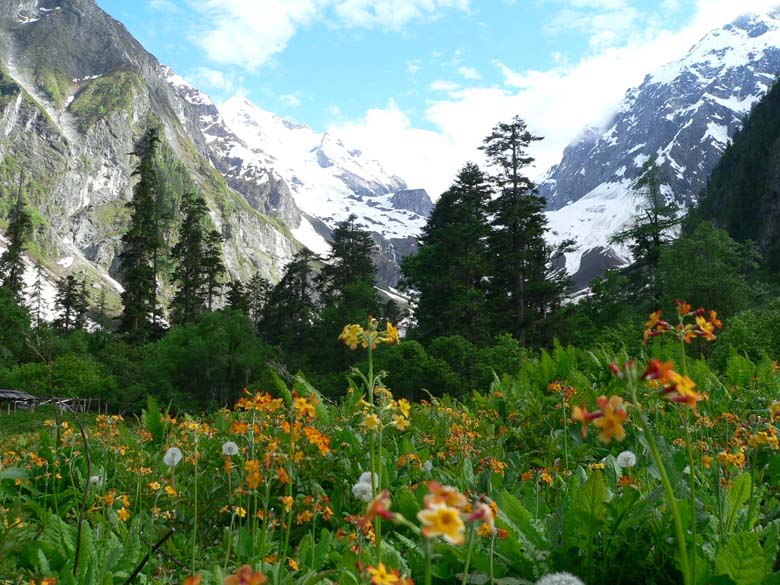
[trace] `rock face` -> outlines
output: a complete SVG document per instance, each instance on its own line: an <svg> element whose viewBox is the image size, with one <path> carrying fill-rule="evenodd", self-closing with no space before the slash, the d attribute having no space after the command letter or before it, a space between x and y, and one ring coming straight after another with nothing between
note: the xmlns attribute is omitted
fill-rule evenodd
<svg viewBox="0 0 780 585"><path fill-rule="evenodd" d="M180 175L188 175L208 201L213 223L227 236L224 246L226 265L233 276L248 278L256 269L275 280L299 246L285 225L252 208L209 163L209 143L199 129L199 106L188 101L170 87L167 70L132 37L121 24L99 9L93 0L56 1L52 0L0 0L0 62L2 81L0 92L0 216L5 219L10 198L16 194L20 181L30 204L35 208L38 227L35 238L50 271L73 266L86 271L92 280L122 289L109 275L115 271L120 239L129 218L125 204L132 194L135 144L151 124L161 124L165 140L166 162ZM281 189L257 195L268 200L284 196ZM70 258L69 262L55 262L60 257Z"/></svg>
<svg viewBox="0 0 780 585"><path fill-rule="evenodd" d="M581 246L577 252L567 256L567 269L573 275L579 268L582 254L597 247L607 250L609 237L630 221L637 208L632 186L645 162L652 159L660 166L664 180L663 192L684 206L694 204L733 135L741 127L743 118L768 90L780 71L780 9L765 14L745 16L708 34L684 56L647 76L641 85L628 91L621 106L605 129L588 128L578 140L567 147L559 164L551 169L540 185L540 192L547 200L553 242L573 237ZM625 261L629 258L624 250L612 250Z"/></svg>

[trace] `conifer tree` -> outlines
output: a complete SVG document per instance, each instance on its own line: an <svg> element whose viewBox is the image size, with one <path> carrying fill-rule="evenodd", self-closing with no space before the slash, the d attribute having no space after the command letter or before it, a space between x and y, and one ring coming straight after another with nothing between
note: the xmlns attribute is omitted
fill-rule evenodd
<svg viewBox="0 0 780 585"><path fill-rule="evenodd" d="M206 271L205 260L205 232L204 221L208 211L205 200L201 196L188 192L182 199L181 210L183 216L178 240L171 253L175 264L173 279L177 286L177 290L172 300L173 316L174 321L181 324L193 321L204 308Z"/></svg>
<svg viewBox="0 0 780 585"><path fill-rule="evenodd" d="M487 210L492 191L488 178L476 164L468 163L459 172L453 185L439 198L423 231L417 254L406 258L402 265L405 286L417 292L417 304L415 310L418 336L425 341L444 335L462 335L472 341L487 342L491 336L486 302L488 257L487 244L490 228L487 217Z"/></svg>
<svg viewBox="0 0 780 585"><path fill-rule="evenodd" d="M493 314L511 324L509 329L522 345L527 345L530 335L538 334L543 321L553 308L558 305L565 288L565 279L551 279L551 258L554 252L545 242L546 219L544 215L544 199L538 196L534 183L523 172L535 160L526 153L531 144L542 139L530 133L522 119L517 116L510 122L498 124L484 141L482 149L495 173L492 178L499 194L491 203L488 210L492 217L492 230L489 242L490 255L494 259L491 278Z"/></svg>
<svg viewBox="0 0 780 585"><path fill-rule="evenodd" d="M206 302L206 306L209 311L213 310L216 302L221 297L222 291L222 280L226 271L222 256L222 247L223 241L222 234L216 230L210 230L206 235L204 242L203 259L203 291Z"/></svg>
<svg viewBox="0 0 780 585"><path fill-rule="evenodd" d="M72 274L68 274L65 278L59 280L55 297L55 308L59 313L54 322L55 328L68 332L83 328L86 324L86 318L88 307L88 299L86 289L86 280L83 276L81 280Z"/></svg>
<svg viewBox="0 0 780 585"><path fill-rule="evenodd" d="M629 227L614 234L609 241L614 244L626 245L633 256L633 263L623 271L630 279L634 294L649 292L652 298L652 304L657 305L662 293L659 280L659 264L662 252L673 241L673 228L680 224L679 208L673 200L667 201L662 191L663 180L660 169L654 161L647 161L634 185L635 194L641 201L640 210Z"/></svg>
<svg viewBox="0 0 780 585"><path fill-rule="evenodd" d="M246 287L246 293L248 308L248 315L250 319L257 327L262 317L262 312L268 300L272 288L270 282L261 276L257 271L250 280Z"/></svg>
<svg viewBox="0 0 780 585"><path fill-rule="evenodd" d="M250 312L249 301L246 289L241 281L237 279L230 281L228 287L228 291L226 297L226 306L233 310L238 311L248 316Z"/></svg>
<svg viewBox="0 0 780 585"><path fill-rule="evenodd" d="M120 323L120 331L129 334L132 339L144 339L156 326L157 302L156 269L162 244L162 238L159 232L156 203L159 184L155 162L155 152L160 141L158 128L149 128L134 154L140 158L134 174L140 178L134 189L133 199L126 205L131 211L130 224L122 239L124 247L120 254L122 282L125 288L122 297L124 307Z"/></svg>
<svg viewBox="0 0 780 585"><path fill-rule="evenodd" d="M261 329L264 336L270 343L293 349L300 347L301 341L310 331L317 317L317 308L315 302L315 280L313 264L319 258L308 249L301 249L286 267L283 277L271 292L262 313Z"/></svg>
<svg viewBox="0 0 780 585"><path fill-rule="evenodd" d="M23 278L25 270L23 253L26 247L32 231L32 220L24 202L22 192L20 187L16 203L10 214L8 227L6 231L6 237L9 242L7 249L0 257L0 278L3 286L12 292L18 302L21 302L24 291L24 282Z"/></svg>
<svg viewBox="0 0 780 585"><path fill-rule="evenodd" d="M31 287L30 292L29 299L33 317L32 324L35 329L39 329L43 323L44 298L43 293L43 275L41 265L36 265L36 278Z"/></svg>
<svg viewBox="0 0 780 585"><path fill-rule="evenodd" d="M368 231L359 227L356 222L357 217L352 213L348 218L337 224L332 236L331 251L327 258L321 274L323 298L324 304L329 304L343 297L347 287L361 281L373 286L376 276L376 268L370 254L375 246L373 239Z"/></svg>

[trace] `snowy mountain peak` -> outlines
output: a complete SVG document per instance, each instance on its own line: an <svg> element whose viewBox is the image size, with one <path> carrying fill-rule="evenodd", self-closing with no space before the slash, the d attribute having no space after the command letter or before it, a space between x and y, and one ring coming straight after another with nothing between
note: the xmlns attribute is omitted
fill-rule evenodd
<svg viewBox="0 0 780 585"><path fill-rule="evenodd" d="M654 160L660 167L666 192L684 206L694 202L733 135L741 126L743 118L767 91L780 72L780 9L761 14L748 14L707 34L682 57L649 74L640 86L628 90L622 103L604 130L587 129L565 149L561 162L549 170L540 187L540 193L547 199L552 242L572 238L579 242L580 249L567 257L567 268L579 285L585 284L583 275L592 273L589 267L580 265L583 254L598 247L608 250L609 237L630 222L637 209L632 186L646 161ZM628 258L624 250L613 251L625 262Z"/></svg>

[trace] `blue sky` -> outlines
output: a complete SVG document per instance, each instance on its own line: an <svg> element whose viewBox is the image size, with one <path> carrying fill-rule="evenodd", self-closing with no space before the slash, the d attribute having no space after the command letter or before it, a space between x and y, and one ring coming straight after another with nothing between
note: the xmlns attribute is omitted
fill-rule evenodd
<svg viewBox="0 0 780 585"><path fill-rule="evenodd" d="M542 169L557 161L563 148L586 124L603 124L627 88L640 82L646 73L683 53L709 29L726 23L739 9L762 8L769 0L489 0L98 0L99 5L118 20L154 55L210 95L218 103L236 94L244 95L263 108L318 129L339 132L409 180L434 191L444 189L455 170L472 155L482 136L497 122L519 113L534 131L547 137L536 154ZM440 152L435 161L429 156L432 149Z"/></svg>

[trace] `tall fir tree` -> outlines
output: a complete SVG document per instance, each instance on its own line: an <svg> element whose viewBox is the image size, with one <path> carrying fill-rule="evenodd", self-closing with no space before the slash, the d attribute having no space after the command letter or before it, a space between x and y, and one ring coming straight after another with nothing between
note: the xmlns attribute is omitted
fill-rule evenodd
<svg viewBox="0 0 780 585"><path fill-rule="evenodd" d="M43 274L41 266L37 263L36 268L36 276L35 280L30 288L29 299L29 306L32 312L32 324L35 329L40 329L44 322L43 315L45 302L43 288Z"/></svg>
<svg viewBox="0 0 780 585"><path fill-rule="evenodd" d="M89 306L86 288L86 280L84 276L80 279L73 274L69 274L57 282L57 291L55 297L55 308L59 314L54 321L54 327L62 331L68 332L84 328L86 324L87 311Z"/></svg>
<svg viewBox="0 0 780 585"><path fill-rule="evenodd" d="M468 163L459 172L453 185L439 198L423 231L417 254L405 258L402 266L405 285L416 292L417 300L415 311L416 333L422 340L428 341L443 335L461 335L474 342L488 342L492 336L488 319L487 296L488 256L487 243L490 232L487 210L492 194L492 188L487 177L476 164Z"/></svg>
<svg viewBox="0 0 780 585"><path fill-rule="evenodd" d="M321 274L323 301L326 305L344 297L344 292L348 286L362 281L372 286L376 278L376 268L372 259L371 254L375 244L369 232L356 224L357 217L352 213L348 218L338 223L333 232L330 252L323 267Z"/></svg>
<svg viewBox="0 0 780 585"><path fill-rule="evenodd" d="M630 225L612 236L611 243L627 246L634 261L622 271L629 279L631 294L651 298L648 306L657 306L662 294L659 272L659 264L663 250L671 244L674 238L674 228L680 224L679 208L673 199L667 200L662 191L663 179L660 168L654 161L647 161L633 187L637 198L640 200L640 209Z"/></svg>
<svg viewBox="0 0 780 585"><path fill-rule="evenodd" d="M492 178L499 194L491 203L488 210L492 217L492 230L489 242L490 255L493 260L491 280L493 312L497 319L510 325L509 329L522 345L527 345L531 336L541 337L540 330L547 315L558 305L565 290L565 280L551 278L551 258L553 251L546 243L544 237L547 222L543 212L545 205L544 199L538 196L535 185L524 173L534 159L527 152L531 145L542 138L531 134L523 120L518 115L508 123L499 123L485 139L481 148L495 173Z"/></svg>
<svg viewBox="0 0 780 585"><path fill-rule="evenodd" d="M246 287L246 292L248 308L248 316L257 328L261 320L263 310L268 300L272 288L269 281L256 272L250 280Z"/></svg>
<svg viewBox="0 0 780 585"><path fill-rule="evenodd" d="M24 293L24 282L23 278L25 270L24 258L23 254L32 232L32 218L26 207L21 187L21 179L16 203L9 216L9 223L6 232L6 237L9 241L7 249L0 257L0 279L3 287L11 291L20 304Z"/></svg>
<svg viewBox="0 0 780 585"><path fill-rule="evenodd" d="M171 253L174 263L173 280L178 288L172 300L172 315L174 322L181 324L192 322L204 308L206 291L204 285L206 277L204 260L206 231L204 221L208 211L207 204L201 196L190 192L183 197L181 205L182 220L178 240Z"/></svg>
<svg viewBox="0 0 780 585"><path fill-rule="evenodd" d="M204 240L202 265L203 267L203 286L202 290L205 300L207 310L212 311L220 298L222 293L222 282L226 271L222 255L223 236L218 230L210 230L206 235Z"/></svg>
<svg viewBox="0 0 780 585"><path fill-rule="evenodd" d="M153 126L145 134L134 154L140 159L134 173L140 179L135 187L133 199L126 205L131 211L130 224L122 239L123 249L119 256L122 282L125 288L122 297L124 308L121 317L119 329L133 339L138 340L145 338L157 327L156 319L157 311L157 292L156 271L163 242L158 228L157 205L159 182L155 161L155 153L160 142L159 130Z"/></svg>
<svg viewBox="0 0 780 585"><path fill-rule="evenodd" d="M250 305L247 290L239 279L234 279L228 285L228 290L226 296L226 307L249 316L250 310Z"/></svg>
<svg viewBox="0 0 780 585"><path fill-rule="evenodd" d="M309 335L318 315L315 299L315 277L313 265L319 258L307 248L298 251L285 269L284 275L271 292L262 312L261 331L263 337L271 343L276 344L294 351L302 347L304 339Z"/></svg>

